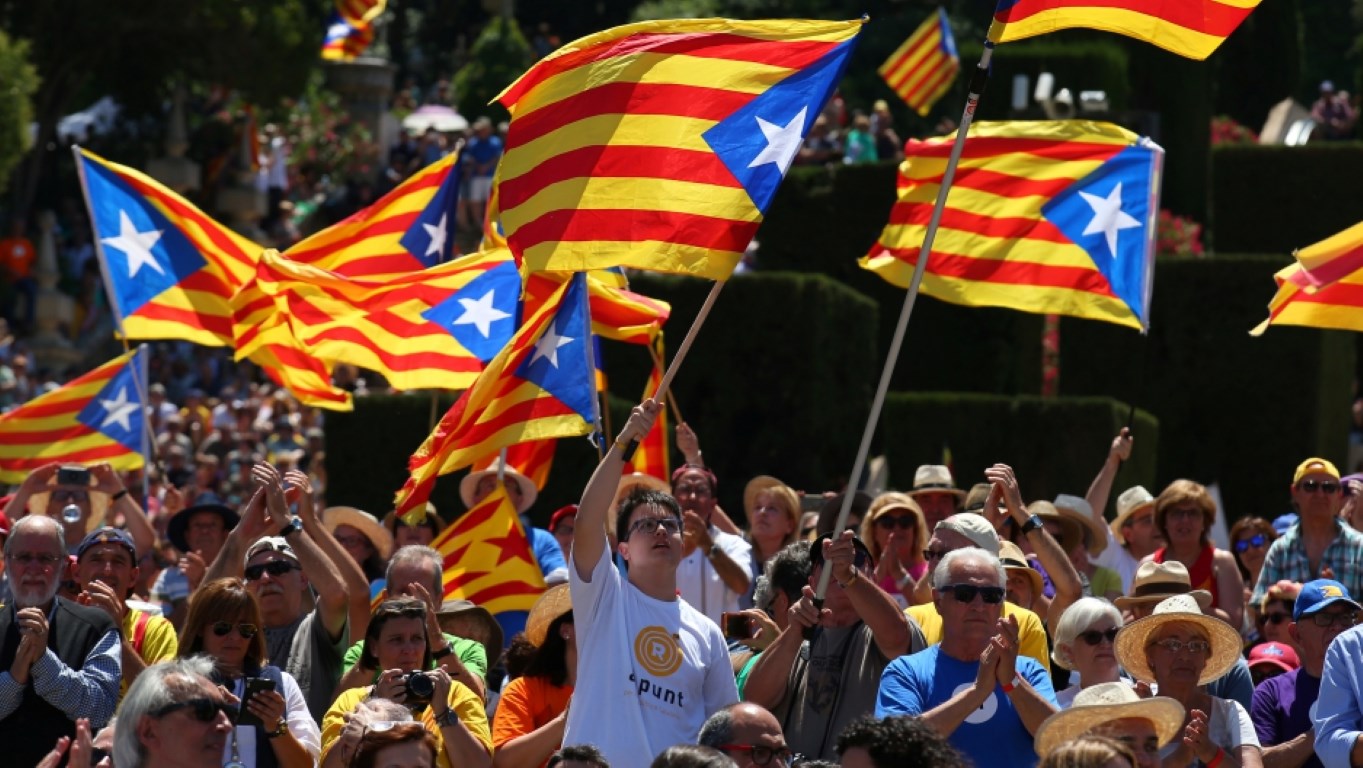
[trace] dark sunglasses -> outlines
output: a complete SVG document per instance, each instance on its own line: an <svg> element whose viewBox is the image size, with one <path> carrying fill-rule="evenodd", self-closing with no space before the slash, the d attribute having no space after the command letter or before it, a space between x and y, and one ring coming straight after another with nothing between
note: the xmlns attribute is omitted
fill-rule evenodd
<svg viewBox="0 0 1363 768"><path fill-rule="evenodd" d="M149 713L153 718L161 718L180 710L189 710L190 717L202 723L210 723L216 720L218 713L223 713L227 715L229 720L234 721L237 713L236 708L225 702L210 698L205 697L172 703L157 709Z"/></svg>
<svg viewBox="0 0 1363 768"><path fill-rule="evenodd" d="M1119 630L1118 628L1111 628L1103 631L1095 630L1088 630L1079 634L1077 638L1081 640L1088 645L1096 647L1105 640L1110 644L1114 643Z"/></svg>
<svg viewBox="0 0 1363 768"><path fill-rule="evenodd" d="M275 560L269 562L246 567L243 572L247 581L257 581L266 573L278 578L300 567L298 565L286 560Z"/></svg>
<svg viewBox="0 0 1363 768"><path fill-rule="evenodd" d="M938 589L938 593L949 593L959 603L972 603L977 596L981 597L984 603L992 605L1002 603L1005 595L1005 588L992 586L980 586L964 584L947 585Z"/></svg>
<svg viewBox="0 0 1363 768"><path fill-rule="evenodd" d="M1257 619L1257 623L1261 626L1268 624L1278 625L1284 622L1291 620L1290 614L1284 613L1271 612L1260 615Z"/></svg>
<svg viewBox="0 0 1363 768"><path fill-rule="evenodd" d="M902 530L908 530L916 528L917 524L917 518L912 515L895 516L883 515L876 519L876 525L887 530L892 529L896 526Z"/></svg>
<svg viewBox="0 0 1363 768"><path fill-rule="evenodd" d="M1268 542L1267 537L1263 534L1258 534L1248 539L1245 539L1235 542L1234 548L1237 553L1245 553L1250 547L1259 548L1264 547Z"/></svg>
<svg viewBox="0 0 1363 768"><path fill-rule="evenodd" d="M249 623L237 623L235 628L241 637L248 640L254 637L259 631L257 626ZM223 637L229 634L233 630L234 625L225 621L218 621L211 625L212 632L219 637Z"/></svg>
<svg viewBox="0 0 1363 768"><path fill-rule="evenodd" d="M928 562L935 562L943 558L947 554L949 553L949 550L940 550L924 549L922 553L924 560Z"/></svg>
<svg viewBox="0 0 1363 768"><path fill-rule="evenodd" d="M1319 481L1312 479L1300 481L1299 486L1304 492L1313 493L1319 490L1327 494L1333 494L1340 490L1340 483L1333 481Z"/></svg>

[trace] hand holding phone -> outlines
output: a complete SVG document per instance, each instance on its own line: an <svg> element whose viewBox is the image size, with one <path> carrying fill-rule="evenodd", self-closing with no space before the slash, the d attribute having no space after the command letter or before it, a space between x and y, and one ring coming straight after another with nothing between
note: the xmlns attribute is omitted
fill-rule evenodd
<svg viewBox="0 0 1363 768"><path fill-rule="evenodd" d="M244 692L240 702L239 712L236 722L237 726L265 726L261 719L249 710L248 705L254 696L261 691L274 691L276 687L274 680L262 678L247 678Z"/></svg>
<svg viewBox="0 0 1363 768"><path fill-rule="evenodd" d="M739 612L723 612L722 617L725 638L732 640L743 640L750 639L753 634L752 623L749 617Z"/></svg>

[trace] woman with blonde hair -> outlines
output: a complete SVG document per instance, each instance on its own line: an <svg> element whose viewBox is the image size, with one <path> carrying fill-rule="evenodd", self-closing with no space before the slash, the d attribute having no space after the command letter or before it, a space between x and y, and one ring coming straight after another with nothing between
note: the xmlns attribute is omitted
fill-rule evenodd
<svg viewBox="0 0 1363 768"><path fill-rule="evenodd" d="M800 531L801 511L800 499L794 490L778 479L767 475L760 475L749 481L745 487L743 500L748 526L747 538L753 549L753 559L756 569L754 576L762 574L766 561L787 545L795 541Z"/></svg>
<svg viewBox="0 0 1363 768"><path fill-rule="evenodd" d="M1174 481L1160 493L1155 502L1155 523L1166 544L1141 561L1163 563L1172 560L1178 561L1188 570L1192 590L1207 590L1212 594L1212 614L1235 627L1241 627L1244 614L1244 583L1234 556L1230 552L1215 547L1209 536L1217 513L1215 502L1205 487L1191 480L1179 479Z"/></svg>
<svg viewBox="0 0 1363 768"><path fill-rule="evenodd" d="M1098 684L1118 682L1120 673L1115 653L1115 638L1123 623L1120 611L1108 601L1099 598L1087 597L1077 601L1064 611L1055 629L1052 660L1061 668L1078 673L1078 681L1066 688L1056 692L1056 703L1061 710L1068 708L1081 690Z"/></svg>
<svg viewBox="0 0 1363 768"><path fill-rule="evenodd" d="M877 585L903 607L914 604L913 594L915 586L928 568L922 553L929 540L923 511L915 499L907 494L898 492L886 492L874 499L861 523L860 538L867 545L876 564L874 579Z"/></svg>
<svg viewBox="0 0 1363 768"><path fill-rule="evenodd" d="M1064 744L1054 750L1041 761L1038 768L1136 768L1135 756L1125 745L1108 737L1093 735L1086 735Z"/></svg>

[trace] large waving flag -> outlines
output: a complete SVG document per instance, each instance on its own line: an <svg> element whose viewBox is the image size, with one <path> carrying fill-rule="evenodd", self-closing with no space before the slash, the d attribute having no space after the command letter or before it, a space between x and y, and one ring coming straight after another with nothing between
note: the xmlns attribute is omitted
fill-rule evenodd
<svg viewBox="0 0 1363 768"><path fill-rule="evenodd" d="M971 126L922 283L923 292L942 300L970 306L1000 306L1029 312L1064 314L1147 329L1163 149L1115 125L1085 121L981 122ZM909 285L955 135L908 143L898 182L898 199L876 245L859 263L897 286Z"/></svg>
<svg viewBox="0 0 1363 768"><path fill-rule="evenodd" d="M182 339L209 346L229 346L233 342L229 299L254 272L261 246L222 226L175 193L139 171L107 161L81 149L75 156L90 214L97 253L101 261L112 306L126 339Z"/></svg>
<svg viewBox="0 0 1363 768"><path fill-rule="evenodd" d="M596 400L587 344L591 333L587 318L587 291L585 277L580 275L560 286L553 298L525 321L505 349L490 362L482 374L451 408L409 461L410 476L394 503L399 515L425 502L438 476L460 469L507 446L528 441L588 434L596 420Z"/></svg>
<svg viewBox="0 0 1363 768"><path fill-rule="evenodd" d="M443 530L432 544L444 557L444 600L467 599L495 614L511 611L528 611L547 586L514 507L501 486L486 498Z"/></svg>
<svg viewBox="0 0 1363 768"><path fill-rule="evenodd" d="M649 344L670 315L670 307L668 303L641 295L618 286L617 275L607 270L592 270L586 276L593 333L603 338L635 344ZM549 300L564 281L574 279L570 273L531 273L525 279L525 314L533 314L544 301Z"/></svg>
<svg viewBox="0 0 1363 768"><path fill-rule="evenodd" d="M609 29L568 44L541 60L497 98L513 115L497 177L499 216L509 244L527 271L579 271L619 265L726 280L748 245L807 132L840 79L862 23L776 20L747 22L710 19L646 22Z"/></svg>
<svg viewBox="0 0 1363 768"><path fill-rule="evenodd" d="M1199 60L1206 59L1240 24L1261 0L999 0L988 35L990 42L1003 43L1075 27L1099 29L1143 40L1182 56Z"/></svg>
<svg viewBox="0 0 1363 768"><path fill-rule="evenodd" d="M1326 285L1303 288L1303 284L1310 284L1301 265L1293 263L1274 275L1279 288L1269 303L1269 317L1249 332L1255 336L1262 335L1270 325L1286 325L1357 331L1363 332L1363 269L1341 277Z"/></svg>
<svg viewBox="0 0 1363 768"><path fill-rule="evenodd" d="M81 463L109 462L116 470L129 470L143 467L147 437L142 393L146 391L147 353L141 347L114 359L59 388L39 396L0 417L0 483L20 484L33 469L52 463Z"/></svg>
<svg viewBox="0 0 1363 768"><path fill-rule="evenodd" d="M887 83L907 104L921 115L926 116L938 99L949 90L959 70L959 57L945 10L939 7L937 13L928 17L910 36L879 68L878 72Z"/></svg>

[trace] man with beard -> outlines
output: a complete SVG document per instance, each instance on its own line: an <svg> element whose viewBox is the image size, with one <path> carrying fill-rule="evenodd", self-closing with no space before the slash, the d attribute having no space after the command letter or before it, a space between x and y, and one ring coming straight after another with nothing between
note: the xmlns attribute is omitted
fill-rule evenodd
<svg viewBox="0 0 1363 768"><path fill-rule="evenodd" d="M101 610L57 598L58 587L68 568L63 527L53 518L34 516L18 520L5 544L4 551L15 603L0 612L0 711L0 743L4 743L6 765L36 765L61 736L75 737L77 718L87 718L93 731L103 727L115 712L121 675L119 632L112 619Z"/></svg>
<svg viewBox="0 0 1363 768"><path fill-rule="evenodd" d="M676 574L678 589L682 597L717 624L721 622L723 613L739 611L739 598L747 594L751 585L750 576L753 572L752 548L742 537L721 531L710 521L716 506L717 481L713 473L704 467L684 465L672 474L672 491L683 512L683 557Z"/></svg>

